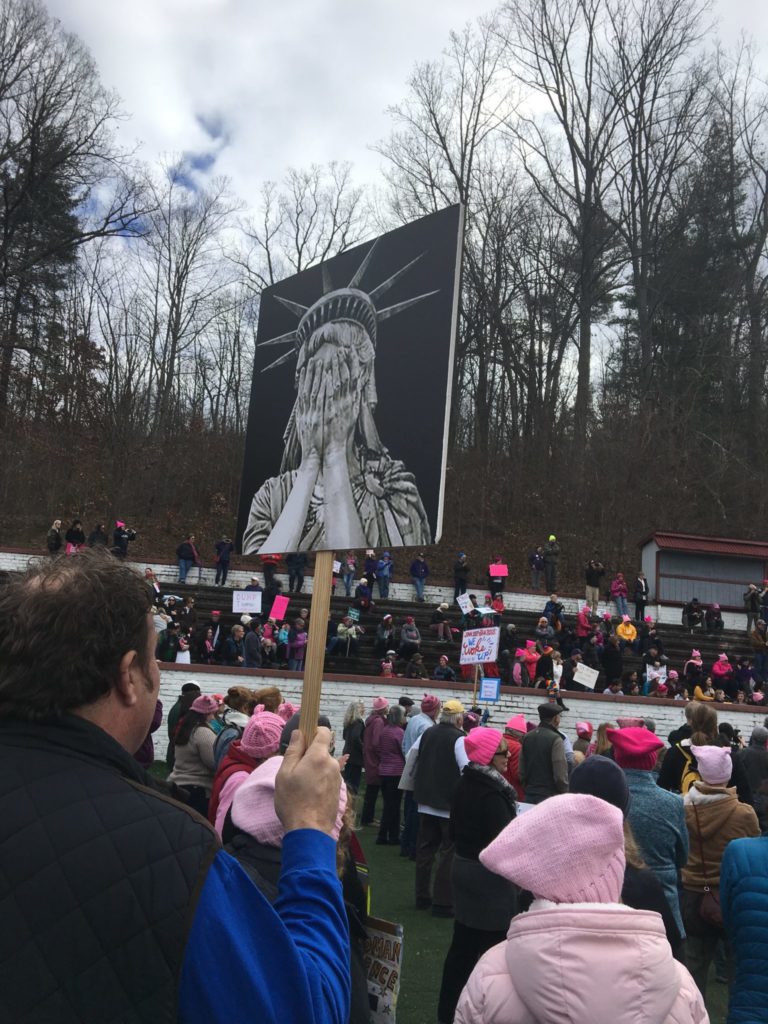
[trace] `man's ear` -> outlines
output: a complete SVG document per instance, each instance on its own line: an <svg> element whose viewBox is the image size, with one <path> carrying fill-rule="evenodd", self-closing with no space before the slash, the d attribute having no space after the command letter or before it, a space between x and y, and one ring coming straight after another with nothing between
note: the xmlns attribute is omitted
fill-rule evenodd
<svg viewBox="0 0 768 1024"><path fill-rule="evenodd" d="M143 677L139 660L139 653L135 650L130 650L123 655L118 666L117 682L115 688L118 699L127 707L132 707L137 703L138 697L137 687L142 683Z"/></svg>

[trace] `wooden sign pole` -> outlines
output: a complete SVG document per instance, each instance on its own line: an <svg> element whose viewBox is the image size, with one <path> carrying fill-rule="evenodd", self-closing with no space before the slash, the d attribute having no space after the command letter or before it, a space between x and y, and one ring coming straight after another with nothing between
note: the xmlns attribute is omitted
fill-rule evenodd
<svg viewBox="0 0 768 1024"><path fill-rule="evenodd" d="M318 551L315 556L315 562L308 642L305 665L299 727L304 734L308 744L314 738L317 728L322 685L333 572L334 553L330 551Z"/></svg>

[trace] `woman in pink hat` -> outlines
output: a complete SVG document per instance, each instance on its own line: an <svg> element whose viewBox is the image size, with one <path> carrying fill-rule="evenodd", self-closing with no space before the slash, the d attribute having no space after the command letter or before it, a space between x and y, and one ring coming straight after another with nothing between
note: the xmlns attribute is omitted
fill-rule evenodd
<svg viewBox="0 0 768 1024"><path fill-rule="evenodd" d="M385 724L380 733L378 741L379 762L378 767L383 803L383 808L379 833L376 841L377 845L400 845L400 809L402 792L398 787L405 763L402 747L405 724L404 709L398 705L393 705L388 709Z"/></svg>
<svg viewBox="0 0 768 1024"><path fill-rule="evenodd" d="M455 849L451 876L454 902L454 926L452 942L445 959L438 1005L438 1022L452 1022L459 996L478 960L489 949L504 939L510 921L517 909L517 895L513 884L484 867L478 859L481 851L512 821L516 813L515 792L503 776L509 754L507 738L494 729L477 727L470 730L465 740L465 748L469 761L463 771L454 795L451 809L450 832L455 844Z"/></svg>
<svg viewBox="0 0 768 1024"><path fill-rule="evenodd" d="M681 902L687 936L686 960L702 995L706 996L708 972L717 946L725 937L724 925L702 915L702 905L708 889L719 906L719 891L721 862L727 846L732 840L760 836L760 829L756 813L752 807L740 802L735 789L728 786L733 766L729 747L692 744L691 751L696 759L700 781L695 781L684 798L685 818L689 834L689 856L682 873L683 888Z"/></svg>
<svg viewBox="0 0 768 1024"><path fill-rule="evenodd" d="M514 819L479 855L481 865L534 895L530 910L513 918L505 939L482 956L460 997L454 1020L458 1024L511 1024L568 1019L591 1024L702 1024L708 1020L704 1002L687 970L672 955L660 914L630 908L620 902L625 869L623 816L619 807L586 793L554 796Z"/></svg>
<svg viewBox="0 0 768 1024"><path fill-rule="evenodd" d="M281 734L285 723L279 715L268 711L260 703L254 710L243 730L241 737L231 742L216 771L214 778L208 812L209 821L215 825L217 832L221 835L224 819L236 792L251 772L267 759L276 755L279 750Z"/></svg>
<svg viewBox="0 0 768 1024"><path fill-rule="evenodd" d="M187 792L189 804L203 816L207 815L209 799L212 790L215 766L214 749L216 736L210 724L219 708L219 701L211 695L200 695L193 702L190 708L179 721L174 737L175 763L169 779Z"/></svg>

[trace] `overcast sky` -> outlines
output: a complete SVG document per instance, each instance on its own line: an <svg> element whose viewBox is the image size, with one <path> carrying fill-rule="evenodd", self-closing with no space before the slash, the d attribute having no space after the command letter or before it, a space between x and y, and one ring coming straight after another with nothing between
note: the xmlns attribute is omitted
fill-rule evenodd
<svg viewBox="0 0 768 1024"><path fill-rule="evenodd" d="M387 135L390 125L384 109L404 96L406 79L415 61L438 57L450 31L494 6L480 0L133 0L128 4L110 0L48 0L49 9L88 44L98 63L104 84L117 90L131 119L120 129L126 144L140 141L145 160L183 152L214 156L212 171L230 176L237 195L253 203L260 182L281 177L287 167L334 160L352 160L359 180L375 180L380 158L366 147ZM768 4L755 0L720 0L715 8L724 42L733 42L743 29L755 37L768 65Z"/></svg>

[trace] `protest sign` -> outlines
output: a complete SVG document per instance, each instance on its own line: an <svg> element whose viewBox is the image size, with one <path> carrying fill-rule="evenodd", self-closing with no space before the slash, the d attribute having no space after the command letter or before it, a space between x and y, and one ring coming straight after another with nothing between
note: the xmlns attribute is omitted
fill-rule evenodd
<svg viewBox="0 0 768 1024"><path fill-rule="evenodd" d="M269 287L260 293L257 341L241 485L237 544L244 555L360 548L388 548L437 543L442 526L463 233L463 208L457 204L430 214L337 255ZM311 437L301 428L304 414L315 424ZM393 393L399 397L395 402L382 400Z"/></svg>
<svg viewBox="0 0 768 1024"><path fill-rule="evenodd" d="M232 596L232 613L239 613L260 614L262 609L262 591L233 591Z"/></svg>
<svg viewBox="0 0 768 1024"><path fill-rule="evenodd" d="M488 572L489 576L494 579L504 578L508 576L509 574L507 565L502 563L494 563L489 565Z"/></svg>
<svg viewBox="0 0 768 1024"><path fill-rule="evenodd" d="M473 610L473 606L468 594L459 594L456 600L462 612L467 615Z"/></svg>
<svg viewBox="0 0 768 1024"><path fill-rule="evenodd" d="M269 617L279 621L283 619L287 610L289 603L289 597L279 595L275 597Z"/></svg>
<svg viewBox="0 0 768 1024"><path fill-rule="evenodd" d="M579 664L576 669L573 677L574 681L594 690L600 672L583 664Z"/></svg>
<svg viewBox="0 0 768 1024"><path fill-rule="evenodd" d="M341 569L341 562L338 560L334 560L332 564L333 573L338 574Z"/></svg>
<svg viewBox="0 0 768 1024"><path fill-rule="evenodd" d="M498 627L488 627L479 629L465 631L462 637L462 644L460 658L460 664L480 664L493 661L497 658L500 631Z"/></svg>
<svg viewBox="0 0 768 1024"><path fill-rule="evenodd" d="M358 609L350 607L347 613L348 617L352 619L355 622L359 622L360 618L360 612Z"/></svg>
<svg viewBox="0 0 768 1024"><path fill-rule="evenodd" d="M497 702L500 697L500 687L501 683L499 678L485 678L480 681L479 699L482 701L493 702Z"/></svg>
<svg viewBox="0 0 768 1024"><path fill-rule="evenodd" d="M372 1024L395 1024L403 955L403 926L380 919L368 917L365 924L364 965L366 971Z"/></svg>

